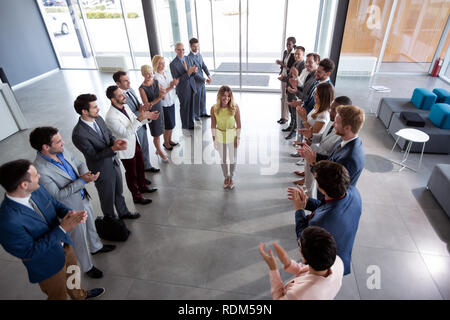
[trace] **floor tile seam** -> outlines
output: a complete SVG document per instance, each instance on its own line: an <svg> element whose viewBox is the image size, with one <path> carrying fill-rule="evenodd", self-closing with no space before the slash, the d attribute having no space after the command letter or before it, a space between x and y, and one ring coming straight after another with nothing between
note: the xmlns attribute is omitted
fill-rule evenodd
<svg viewBox="0 0 450 320"><path fill-rule="evenodd" d="M430 269L429 268L422 254L423 253L420 253L420 257L422 260L429 274L432 281L440 295L442 300L446 300L444 296L443 292L441 292L440 288L433 276Z"/></svg>
<svg viewBox="0 0 450 320"><path fill-rule="evenodd" d="M257 235L253 233L246 233L232 232L224 230L213 229L201 228L196 228L192 227L175 225L154 223L143 221L136 221L136 223L144 224L148 224L161 227L165 227L179 229L184 229L198 231L206 231L220 233L235 235L240 235L255 236L255 237L259 235ZM291 240L295 241L295 237L291 238L277 237L277 239L290 240ZM269 236L261 236L266 238Z"/></svg>
<svg viewBox="0 0 450 320"><path fill-rule="evenodd" d="M209 288L205 286L199 286L184 284L173 282L160 280L148 279L142 279L140 278L128 277L134 281L139 280L152 283L159 284L177 286L188 288L192 288L205 290L209 290L216 291L224 293L233 293L246 295L251 296L253 295L248 293L237 291L223 290L211 288ZM127 297L129 293L128 291L127 295Z"/></svg>
<svg viewBox="0 0 450 320"><path fill-rule="evenodd" d="M400 249L384 248L376 247L368 245L355 244L354 248L355 247L366 248L372 249L387 250L393 252L411 253L419 254L421 252L419 251L413 251Z"/></svg>
<svg viewBox="0 0 450 320"><path fill-rule="evenodd" d="M353 274L355 280L358 293L358 296L361 301L362 299L362 298L359 286L357 276L356 278L356 274L354 271L354 276ZM355 272L355 269L353 261L351 262L352 268Z"/></svg>
<svg viewBox="0 0 450 320"><path fill-rule="evenodd" d="M413 236L413 233L410 228L408 222L407 224L403 216L399 212L400 218L403 222L408 231L408 232L418 251L422 258L423 260L422 254L427 254L421 250L420 249L417 243L417 242ZM430 225L432 228L434 233L437 235L434 229L434 228ZM427 267L427 269L431 276L431 274ZM398 211L397 204L396 206L396 207Z"/></svg>

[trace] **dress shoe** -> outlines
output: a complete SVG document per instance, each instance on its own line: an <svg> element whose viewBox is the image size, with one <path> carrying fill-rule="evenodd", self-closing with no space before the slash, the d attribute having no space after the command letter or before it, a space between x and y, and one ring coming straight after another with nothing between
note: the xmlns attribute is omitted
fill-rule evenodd
<svg viewBox="0 0 450 320"><path fill-rule="evenodd" d="M86 300L91 299L97 298L101 296L105 293L105 289L103 288L95 288L87 291Z"/></svg>
<svg viewBox="0 0 450 320"><path fill-rule="evenodd" d="M301 157L301 155L297 152L293 152L289 154L291 155L289 156L293 157L298 158L296 157Z"/></svg>
<svg viewBox="0 0 450 320"><path fill-rule="evenodd" d="M175 142L169 142L170 145L174 147L175 146L179 145L179 143Z"/></svg>
<svg viewBox="0 0 450 320"><path fill-rule="evenodd" d="M112 251L117 247L114 245L105 244L102 248L97 251L93 253L90 254L95 255L99 253L104 253Z"/></svg>
<svg viewBox="0 0 450 320"><path fill-rule="evenodd" d="M288 120L284 119L280 122L280 124L284 124L288 122Z"/></svg>
<svg viewBox="0 0 450 320"><path fill-rule="evenodd" d="M86 271L86 275L94 279L98 279L103 277L103 272L95 267L94 265L87 273Z"/></svg>
<svg viewBox="0 0 450 320"><path fill-rule="evenodd" d="M203 114L202 116L201 114L201 117L208 118L212 117L211 116L207 114Z"/></svg>
<svg viewBox="0 0 450 320"><path fill-rule="evenodd" d="M136 219L140 217L140 214L138 212L132 213L130 211L130 213L123 215L119 216L120 219Z"/></svg>
<svg viewBox="0 0 450 320"><path fill-rule="evenodd" d="M294 171L295 174L299 176L304 177L305 176L305 172L303 171L304 172L298 171Z"/></svg>
<svg viewBox="0 0 450 320"><path fill-rule="evenodd" d="M300 160L296 162L296 165L302 166L306 164L305 163L304 158L301 158Z"/></svg>
<svg viewBox="0 0 450 320"><path fill-rule="evenodd" d="M294 136L295 138L295 131L292 131L292 132L284 138L287 140L289 140L293 138Z"/></svg>
<svg viewBox="0 0 450 320"><path fill-rule="evenodd" d="M277 123L281 123L283 120L281 117L277 122Z"/></svg>
<svg viewBox="0 0 450 320"><path fill-rule="evenodd" d="M148 185L152 184L151 183L151 181L147 179L145 179L145 183Z"/></svg>
<svg viewBox="0 0 450 320"><path fill-rule="evenodd" d="M304 185L305 179L301 179L299 180L292 182L297 185Z"/></svg>
<svg viewBox="0 0 450 320"><path fill-rule="evenodd" d="M160 169L152 167L148 169L145 169L145 172L151 172L156 173L160 171Z"/></svg>
<svg viewBox="0 0 450 320"><path fill-rule="evenodd" d="M133 199L133 202L136 204L140 204L145 205L151 203L152 201L151 199L141 198L137 199Z"/></svg>
<svg viewBox="0 0 450 320"><path fill-rule="evenodd" d="M293 127L289 126L281 130L283 132L288 132L292 131Z"/></svg>
<svg viewBox="0 0 450 320"><path fill-rule="evenodd" d="M152 193L158 190L156 189L158 188L146 188L148 189L144 189L140 190L140 193Z"/></svg>

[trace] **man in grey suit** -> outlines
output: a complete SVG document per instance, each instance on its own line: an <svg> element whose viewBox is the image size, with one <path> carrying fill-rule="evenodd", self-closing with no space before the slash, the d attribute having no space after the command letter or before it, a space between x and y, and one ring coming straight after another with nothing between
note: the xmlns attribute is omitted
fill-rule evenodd
<svg viewBox="0 0 450 320"><path fill-rule="evenodd" d="M118 214L120 219L136 219L140 217L139 213L132 213L128 210L123 195L123 189L122 174L120 168L120 162L116 156L116 152L120 150L126 150L127 146L126 140L116 140L100 115L96 96L92 94L82 94L77 97L74 103L74 107L80 118L72 133L72 140L75 146L82 152L85 157L87 166L91 172L100 172L100 176L95 182L99 197L103 214L112 218L116 216L114 212L114 205Z"/></svg>
<svg viewBox="0 0 450 320"><path fill-rule="evenodd" d="M82 271L92 278L101 278L104 274L92 264L91 253L94 254L111 251L116 247L113 245L103 245L97 233L94 220L93 209L89 200L89 195L84 187L84 185L98 179L100 173L93 174L88 169L85 164L72 155L68 150L64 150L64 141L56 128L50 127L40 127L33 130L30 135L30 144L37 152L36 158L34 164L40 175L39 182L53 197L68 207L78 211L87 211L87 216L86 223L80 224L71 231L69 233L74 243L74 250Z"/></svg>
<svg viewBox="0 0 450 320"><path fill-rule="evenodd" d="M181 43L177 43L175 47L175 51L177 55L170 64L170 68L172 77L180 81L176 87L176 93L180 102L180 116L182 124L183 134L189 136L191 135L189 130L194 128L194 117L193 108L194 96L197 92L197 86L195 82L194 73L197 72L197 68L188 56L184 56L184 45Z"/></svg>
<svg viewBox="0 0 450 320"><path fill-rule="evenodd" d="M126 103L135 115L139 117L139 110L143 105L139 100L138 96L135 92L131 87L129 78L125 71L118 71L113 74L113 79L117 86L122 90L126 97ZM145 171L148 172L153 172L155 173L160 171L160 169L155 168L151 165L150 160L149 146L147 132L148 127L146 124L138 129L137 133L141 148L144 159Z"/></svg>
<svg viewBox="0 0 450 320"><path fill-rule="evenodd" d="M194 73L194 76L197 87L197 92L194 97L194 119L200 122L200 117L211 117L207 114L206 107L206 91L205 82L209 84L211 83L211 79L209 71L206 65L203 60L202 56L199 51L199 42L197 38L192 38L189 42L191 51L188 55L197 67L198 71ZM207 79L204 79L203 72L205 72Z"/></svg>

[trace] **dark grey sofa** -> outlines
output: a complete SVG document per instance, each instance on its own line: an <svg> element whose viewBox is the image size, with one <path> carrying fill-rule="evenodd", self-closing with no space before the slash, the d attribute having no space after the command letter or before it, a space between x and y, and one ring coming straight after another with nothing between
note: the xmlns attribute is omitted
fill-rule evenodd
<svg viewBox="0 0 450 320"><path fill-rule="evenodd" d="M450 217L450 164L438 164L434 167L428 182L427 187L431 192L436 199L447 214Z"/></svg>
<svg viewBox="0 0 450 320"><path fill-rule="evenodd" d="M430 140L426 143L424 153L437 153L450 154L450 130L437 128L428 118L429 110L422 110L417 108L406 98L381 98L377 112L377 116L386 128L389 133L396 141L397 137L395 134L398 130L406 128L414 128L422 131L426 133L430 136ZM407 127L400 118L400 112L409 111L419 113L425 121L425 127ZM413 143L410 152L421 152L423 144L421 143ZM408 144L404 139L400 138L397 144L404 150Z"/></svg>

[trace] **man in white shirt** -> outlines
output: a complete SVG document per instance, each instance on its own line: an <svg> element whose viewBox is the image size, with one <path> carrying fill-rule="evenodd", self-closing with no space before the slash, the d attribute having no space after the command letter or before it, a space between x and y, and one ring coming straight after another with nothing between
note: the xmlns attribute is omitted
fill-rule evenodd
<svg viewBox="0 0 450 320"><path fill-rule="evenodd" d="M146 124L149 119L155 120L160 116L158 112L145 111L143 107L141 108L138 116L135 115L126 104L126 98L121 89L117 86L109 86L106 91L106 96L110 99L112 104L105 117L105 121L108 127L115 136L126 141L127 141L127 149L118 151L118 156L125 168L125 173L127 185L132 194L134 203L139 204L148 204L152 202L151 199L143 198L142 193L151 193L158 190L155 188L148 188L145 176L144 162L139 140L137 135L137 131L141 126Z"/></svg>
<svg viewBox="0 0 450 320"><path fill-rule="evenodd" d="M138 96L131 86L129 78L125 71L118 71L113 74L113 79L117 86L122 90L126 97L126 103L133 113L137 116L139 115L139 111L143 105L140 101ZM151 165L150 159L149 146L147 132L147 127L149 127L145 124L138 129L137 133L140 143L140 145L144 159L145 171L155 173L160 171L160 169L156 168Z"/></svg>

